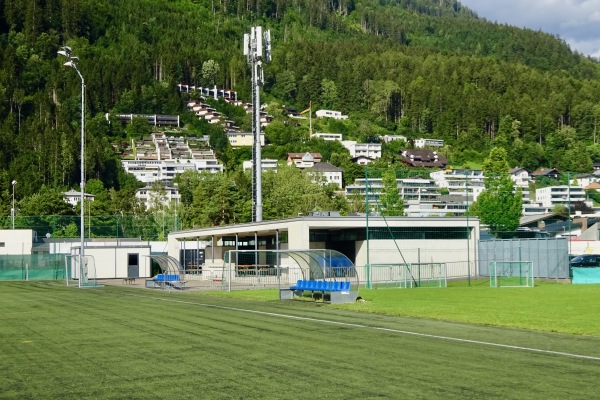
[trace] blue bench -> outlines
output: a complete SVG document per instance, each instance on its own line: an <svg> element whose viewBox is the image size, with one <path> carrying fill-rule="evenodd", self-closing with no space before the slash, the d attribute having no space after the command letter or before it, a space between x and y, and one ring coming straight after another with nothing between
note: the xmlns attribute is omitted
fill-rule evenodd
<svg viewBox="0 0 600 400"><path fill-rule="evenodd" d="M348 281L341 282L337 281L327 281L305 280L298 280L296 284L290 287L290 289L296 291L331 292L335 292L350 291L350 282Z"/></svg>
<svg viewBox="0 0 600 400"><path fill-rule="evenodd" d="M163 288L161 289L170 288L174 288L180 290L184 288L186 282L181 280L179 274L164 274L160 273L162 274L158 274L150 280L146 280L146 287L155 288Z"/></svg>
<svg viewBox="0 0 600 400"><path fill-rule="evenodd" d="M152 279L152 280L158 282L177 282L181 279L179 279L179 275L175 274L159 274Z"/></svg>

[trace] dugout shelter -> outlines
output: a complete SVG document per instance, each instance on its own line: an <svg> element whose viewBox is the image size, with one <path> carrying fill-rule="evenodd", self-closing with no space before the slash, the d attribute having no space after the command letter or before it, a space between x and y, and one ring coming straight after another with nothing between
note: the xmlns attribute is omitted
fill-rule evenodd
<svg viewBox="0 0 600 400"><path fill-rule="evenodd" d="M431 262L475 261L477 256L477 245L480 227L479 220L475 218L457 217L434 218L416 217L326 216L303 216L294 218L171 232L168 237L167 251L168 255L178 259L181 249L186 248L186 242L206 242L203 270L222 270L225 255L228 251L253 250L297 250L328 249L338 251L343 254L357 267L363 267L367 264L398 262L414 263ZM359 277L362 282L365 277Z"/></svg>

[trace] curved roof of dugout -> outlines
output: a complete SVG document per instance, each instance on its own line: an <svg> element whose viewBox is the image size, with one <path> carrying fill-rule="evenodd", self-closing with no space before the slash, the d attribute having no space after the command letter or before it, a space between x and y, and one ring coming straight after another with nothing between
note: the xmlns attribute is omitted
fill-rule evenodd
<svg viewBox="0 0 600 400"><path fill-rule="evenodd" d="M173 257L166 255L151 255L150 258L155 261L156 261L160 268L163 273L168 274L183 274L183 268L181 264L178 260Z"/></svg>
<svg viewBox="0 0 600 400"><path fill-rule="evenodd" d="M296 262L300 267L302 271L304 279L317 280L322 280L327 279L345 281L356 281L358 284L358 276L354 265L350 259L339 251L324 249L315 249L311 250L304 250L300 251L288 250L280 251L284 254L288 256Z"/></svg>

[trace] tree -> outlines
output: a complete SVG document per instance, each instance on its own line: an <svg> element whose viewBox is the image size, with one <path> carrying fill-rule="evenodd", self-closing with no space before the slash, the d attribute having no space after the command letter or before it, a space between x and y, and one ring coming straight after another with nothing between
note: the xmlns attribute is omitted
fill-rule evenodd
<svg viewBox="0 0 600 400"><path fill-rule="evenodd" d="M286 101L290 101L294 99L296 95L297 89L295 72L286 70L276 75L276 82L271 93L275 96Z"/></svg>
<svg viewBox="0 0 600 400"><path fill-rule="evenodd" d="M141 117L136 117L127 125L126 130L128 137L132 138L141 139L145 136L150 135L152 129L145 118Z"/></svg>
<svg viewBox="0 0 600 400"><path fill-rule="evenodd" d="M494 147L490 152L488 156L484 161L482 165L482 169L484 173L501 174L507 173L509 166L507 159L508 155L506 149L499 147Z"/></svg>
<svg viewBox="0 0 600 400"><path fill-rule="evenodd" d="M486 178L484 184L486 189L479 196L468 212L478 216L483 224L488 225L490 232L498 236L505 232L513 232L519 225L519 221L522 214L522 194L521 189L514 190L514 185L512 180L507 172L507 154L504 148L496 147L491 150L490 154L483 164L483 168Z"/></svg>
<svg viewBox="0 0 600 400"><path fill-rule="evenodd" d="M380 197L380 205L382 208L381 214L385 216L404 216L404 202L399 194L395 170L388 170L382 174L383 193Z"/></svg>
<svg viewBox="0 0 600 400"><path fill-rule="evenodd" d="M237 187L234 181L225 173L213 173L203 172L200 176L199 184L193 189L193 199L191 205L185 209L182 215L182 221L186 226L195 227L202 227L226 225L248 221L241 220L236 213L236 204L240 201L243 194ZM245 187L243 190L247 191Z"/></svg>
<svg viewBox="0 0 600 400"><path fill-rule="evenodd" d="M331 80L327 79L323 79L321 83L321 102L323 106L328 109L335 109L337 105L338 97L338 91L335 82Z"/></svg>
<svg viewBox="0 0 600 400"><path fill-rule="evenodd" d="M220 67L218 63L211 59L212 60L205 61L202 66L202 78L208 83L206 84L214 85L216 81L216 78L220 70Z"/></svg>
<svg viewBox="0 0 600 400"><path fill-rule="evenodd" d="M293 217L300 215L307 215L310 211L321 210L332 210L337 208L334 199L334 193L331 189L330 185L322 185L314 182L314 176L293 166L280 166L276 172L272 171L268 171L263 174L263 215L265 219L275 219Z"/></svg>

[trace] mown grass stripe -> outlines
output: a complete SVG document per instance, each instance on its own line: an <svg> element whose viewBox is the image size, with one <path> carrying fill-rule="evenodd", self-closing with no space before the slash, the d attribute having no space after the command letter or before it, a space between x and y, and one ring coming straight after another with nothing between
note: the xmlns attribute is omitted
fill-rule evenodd
<svg viewBox="0 0 600 400"><path fill-rule="evenodd" d="M364 329L369 329L428 338L481 345L537 353L600 361L600 357L576 354L571 353L504 344L438 335L429 334L411 331L360 324L307 317L285 314L256 310L247 309L204 303L195 302L157 297L136 295L130 294L129 296L176 303L200 306L262 315L299 320L342 326Z"/></svg>

